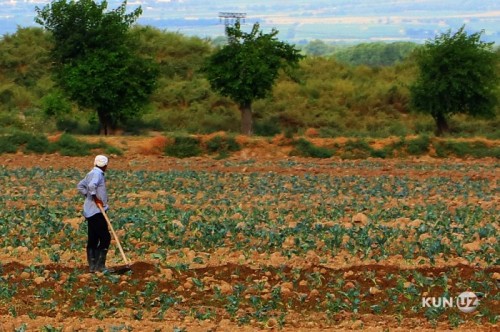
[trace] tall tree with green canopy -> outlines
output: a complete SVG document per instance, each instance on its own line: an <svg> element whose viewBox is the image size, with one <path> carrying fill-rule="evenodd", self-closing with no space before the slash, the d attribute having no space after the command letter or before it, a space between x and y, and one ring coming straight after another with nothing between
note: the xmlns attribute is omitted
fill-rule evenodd
<svg viewBox="0 0 500 332"><path fill-rule="evenodd" d="M103 134L117 128L119 122L136 118L148 100L155 87L158 74L157 66L152 60L139 56L135 51L134 39L129 35L129 29L142 13L140 6L127 15L125 0L118 8L108 11L106 1L98 3L92 0L55 0L42 8L36 7L37 16L34 20L51 33L54 40L54 46L52 53L55 81L70 98L80 106L93 109L97 112Z"/></svg>
<svg viewBox="0 0 500 332"><path fill-rule="evenodd" d="M447 118L452 114L463 113L475 116L481 116L490 117L495 115L495 107L497 103L496 92L498 85L498 77L496 69L497 58L493 50L493 43L488 43L481 41L481 32L468 35L463 25L454 35L449 31L438 36L434 40L426 42L417 55L417 62L420 72L418 77L414 84L410 87L412 104L415 109L430 114L434 118L437 127L436 134L440 135L449 130Z"/></svg>
<svg viewBox="0 0 500 332"><path fill-rule="evenodd" d="M212 88L224 96L229 97L238 104L242 116L241 127L242 134L252 135L252 103L257 99L263 98L270 93L281 69L288 69L297 65L302 56L293 46L281 41L276 38L278 31L274 28L268 35L262 32L258 23L254 24L250 33L242 32L239 21L232 26L227 26L226 31L228 43L209 57L207 64L203 67Z"/></svg>

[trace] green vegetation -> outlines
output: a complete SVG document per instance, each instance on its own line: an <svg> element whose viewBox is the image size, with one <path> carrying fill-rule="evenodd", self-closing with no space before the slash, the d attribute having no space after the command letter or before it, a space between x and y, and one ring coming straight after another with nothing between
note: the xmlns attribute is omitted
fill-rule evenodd
<svg viewBox="0 0 500 332"><path fill-rule="evenodd" d="M277 40L278 31L274 29L268 34L262 32L258 23L255 23L250 33L246 33L241 30L240 22L236 22L234 26L226 26L226 33L230 42L208 58L207 64L203 69L206 74L212 88L224 96L229 97L238 104L241 114L241 132L246 135L253 135L252 105L255 100L264 98L270 94L281 69L288 69L296 66L302 57L297 49L287 43Z"/></svg>
<svg viewBox="0 0 500 332"><path fill-rule="evenodd" d="M412 42L391 42L393 43L379 42L361 43L354 45L336 45L332 43L328 44L321 40L312 40L300 49L308 56L315 57L330 57L335 59L342 63L355 66L364 65L375 67L386 66L392 66L403 61L412 54L412 53L419 45Z"/></svg>
<svg viewBox="0 0 500 332"><path fill-rule="evenodd" d="M421 155L426 154L429 150L430 144L430 140L429 136L425 135L423 135L413 139L411 139L407 141L407 150L408 154L413 155Z"/></svg>
<svg viewBox="0 0 500 332"><path fill-rule="evenodd" d="M462 324L449 316L459 312L457 308L430 309L422 306L422 293L454 296L468 288L483 295L477 311L461 316L467 327L488 328L499 319L494 308L500 297L495 274L499 261L498 207L494 203L497 196L497 181L492 174L498 167L495 163L430 162L386 163L374 160L356 162L280 160L274 163L256 161L255 172L240 171L249 164L238 159L222 162L228 171L213 170L209 161L202 170L184 169L162 171L112 170L113 196L116 208L110 212L118 229L123 230L121 239L124 249L142 267L125 276L91 276L84 281L81 277L84 270L80 253L86 242L86 227L70 226L66 221L78 215L74 208L83 202L69 179L82 179L86 171L73 168L0 168L0 219L11 221L0 225L0 248L6 257L0 285L0 301L7 315L47 316L47 310L60 311L67 307L69 318L91 317L98 312L103 318L115 313L125 320L138 319L173 322L167 311L174 308L195 324L204 320L214 324L228 316L253 331L272 319L292 325L298 311L304 317L321 317L324 328L334 329L346 315L370 315L382 313L392 318L414 315L445 328ZM48 265L37 263L27 266L16 263L20 248L58 259L69 256L75 258L61 260L40 285L33 279L44 274ZM30 204L52 200L55 193L70 193L58 204ZM358 211L363 211L370 221L349 222ZM397 174L379 172L387 166L399 170ZM118 249L113 245L115 264L120 259ZM26 280L18 277L23 271L33 275ZM30 296L32 301L24 303L21 294ZM155 273L159 276L146 280L144 276ZM180 161L179 166L192 164ZM267 171L269 166L278 171Z"/></svg>
<svg viewBox="0 0 500 332"><path fill-rule="evenodd" d="M210 139L202 146L200 139L196 137L188 135L178 135L173 137L173 141L165 147L165 154L169 156L180 158L193 157L198 156L204 153L211 154L217 153L219 158L225 158L231 153L242 149L236 141L234 137L228 136L216 135Z"/></svg>
<svg viewBox="0 0 500 332"><path fill-rule="evenodd" d="M487 157L500 158L500 146L478 140L442 139L423 134L418 136L409 138L403 137L391 139L382 146L377 148L373 146L376 141L363 138L349 139L343 143L325 140L326 146L319 146L314 144L308 139L301 137L295 139L290 138L279 145L291 147L290 156L295 156L313 158L324 158L337 157L343 159L392 158L427 155L440 158L450 157L467 158L483 158ZM38 154L57 153L67 156L85 156L94 153L103 153L109 155L124 155L122 150L101 140L96 143L90 143L83 138L78 138L70 134L65 133L55 141L49 141L45 135L16 131L10 134L0 135L0 154L21 152L29 154ZM196 136L183 134L170 137L170 143L166 145L164 151L165 155L180 158L193 157L203 155L211 155L218 159L226 158L245 147L240 145L232 135L217 135L203 142Z"/></svg>
<svg viewBox="0 0 500 332"><path fill-rule="evenodd" d="M175 136L173 142L173 143L166 146L165 151L165 155L181 158L192 157L200 155L202 152L200 145L200 141L198 138L191 136Z"/></svg>
<svg viewBox="0 0 500 332"><path fill-rule="evenodd" d="M411 87L412 103L417 110L430 114L436 122L437 129L436 134L440 135L449 130L447 118L452 114L459 113L465 113L475 116L493 117L498 103L497 96L499 77L497 71L498 58L493 51L493 43L486 43L481 40L481 33L467 34L464 26L453 34L449 31L436 37L433 41L427 42L418 54L417 61L420 71L417 80Z"/></svg>
<svg viewBox="0 0 500 332"><path fill-rule="evenodd" d="M403 61L414 51L417 46L415 43L407 42L396 42L392 43L374 42L372 43L363 43L350 47L340 49L334 52L333 55L337 60L353 65L384 66L390 66Z"/></svg>
<svg viewBox="0 0 500 332"><path fill-rule="evenodd" d="M71 156L80 156L89 155L90 151L91 145L77 139L71 135L67 134L63 134L55 144L55 145L62 155Z"/></svg>
<svg viewBox="0 0 500 332"><path fill-rule="evenodd" d="M413 111L409 86L416 82L419 72L416 57L411 55L395 64L383 66L354 65L342 62L333 57L310 56L300 61L294 80L280 71L270 94L252 103L255 135L272 136L281 133L304 134L307 128L316 128L321 137L382 138L393 136L433 135L436 127L434 119L426 113ZM181 132L195 134L222 131L236 133L240 131L241 113L235 102L212 91L209 82L201 69L215 48L209 41L148 27L137 26L128 31L137 46L136 51L142 57L154 57L159 71L157 86L150 99L151 103L138 118L121 121L119 125L122 132L131 134L142 133L152 130L163 132ZM54 84L50 71L50 52L53 43L48 32L38 28L20 29L14 34L4 36L0 41L0 134L9 134L16 130L37 133L51 133L59 131L75 134L95 134L99 132L99 119L95 112L71 102ZM462 113L449 115L448 120L451 130L446 135L451 138L478 136L493 139L500 139L500 118L478 118ZM497 102L493 110L497 116L500 112ZM498 50L494 55L497 62L500 57ZM499 73L500 67L494 70Z"/></svg>
<svg viewBox="0 0 500 332"><path fill-rule="evenodd" d="M363 139L357 140L348 140L345 144L343 148L343 152L341 156L344 159L363 159L368 157L373 154L375 150ZM385 153L384 155L380 156L385 157Z"/></svg>
<svg viewBox="0 0 500 332"><path fill-rule="evenodd" d="M500 158L500 147L491 147L481 141L455 141L445 140L443 141L437 141L433 144L436 152L436 156L441 157L458 157L462 158L469 157L479 158L486 157L491 157Z"/></svg>
<svg viewBox="0 0 500 332"><path fill-rule="evenodd" d="M54 79L57 84L68 97L79 105L96 111L104 133L108 134L108 129L115 129L120 121L138 117L137 112L147 103L156 83L157 69L154 61L137 56L134 41L128 33L130 27L142 13L141 7L135 9L132 13L126 14L126 0L116 9L108 11L106 0L99 4L92 0L71 1L63 0L55 0L42 8L36 7L36 22L50 32L54 42L50 55L53 62Z"/></svg>
<svg viewBox="0 0 500 332"><path fill-rule="evenodd" d="M82 140L78 139L71 135L66 133L60 136L58 140L54 142L50 142L46 136L42 134L34 134L17 131L11 134L0 136L0 154L5 153L14 153L18 151L21 151L25 153L35 153L37 154L52 153L56 152L62 155L69 156L82 156L89 155L93 152L101 151L107 154L112 154L121 155L122 151L118 148L101 141L95 144L88 143Z"/></svg>
<svg viewBox="0 0 500 332"><path fill-rule="evenodd" d="M297 139L294 144L295 146L290 155L295 156L293 155L305 157L322 158L328 158L333 155L333 151L326 148L316 146L304 138Z"/></svg>
<svg viewBox="0 0 500 332"><path fill-rule="evenodd" d="M206 142L206 148L209 153L218 153L220 158L224 158L228 156L232 152L238 151L242 148L235 139L234 137L228 136L217 135L212 138Z"/></svg>

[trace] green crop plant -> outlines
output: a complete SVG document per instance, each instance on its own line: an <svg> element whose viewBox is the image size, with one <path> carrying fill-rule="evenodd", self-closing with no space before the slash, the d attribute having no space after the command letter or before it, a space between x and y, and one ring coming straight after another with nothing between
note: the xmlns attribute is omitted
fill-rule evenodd
<svg viewBox="0 0 500 332"><path fill-rule="evenodd" d="M214 318L216 314L215 312L210 309L206 309L202 310L191 309L191 316L199 320L210 320Z"/></svg>
<svg viewBox="0 0 500 332"><path fill-rule="evenodd" d="M14 328L14 332L26 332L27 330L28 325L26 323L22 323L24 324L21 324L21 326L17 327Z"/></svg>
<svg viewBox="0 0 500 332"><path fill-rule="evenodd" d="M231 317L235 317L236 314L239 308L240 303L240 299L239 296L235 295L231 295L227 297L226 297L225 301L226 303L224 306L224 307Z"/></svg>
<svg viewBox="0 0 500 332"><path fill-rule="evenodd" d="M328 293L326 295L326 309L327 317L332 320L333 315L335 315L344 310L347 310L347 305L345 301L341 298L337 297L334 294Z"/></svg>
<svg viewBox="0 0 500 332"><path fill-rule="evenodd" d="M14 297L14 296L18 291L18 289L17 285L11 285L2 277L0 277L0 280L4 281L0 285L0 299L2 299L2 301L7 301Z"/></svg>
<svg viewBox="0 0 500 332"><path fill-rule="evenodd" d="M143 312L143 319L165 320L175 305L187 315L194 319L230 317L241 324L262 324L288 314L290 310L306 315L315 312L325 313L332 325L341 311L362 314L378 313L398 317L413 315L424 317L425 309L421 305L421 293L436 294L471 289L485 294L485 301L499 299L491 272L474 274L464 280L459 268L448 267L446 261L461 257L489 269L497 263L500 246L493 240L499 237L495 225L498 213L495 206L496 182L475 173L494 173L495 167L464 162L449 163L442 161L430 167L425 163L391 162L389 172L385 162L378 160L352 161L297 159L279 162L280 171L237 172L216 170L189 170L191 161L178 160L180 170L156 171L132 171L112 170L109 177L113 206L110 215L116 229L123 230L120 239L125 250L133 255L134 261L154 261L153 274L169 267L173 272L173 280L138 279L133 275L89 275L90 287L77 289L84 256L67 259L68 253L78 253L85 247L86 225L83 221L72 226L64 221L81 215L75 209L82 201L74 191L74 179L83 177L86 172L72 169L12 168L0 167L0 185L8 190L0 196L0 219L13 221L0 224L1 252L21 261L26 248L33 251L39 262L29 263L14 271L9 263L1 265L0 300L7 312L9 299L19 296L19 290L32 289L35 305L32 312L38 314L47 308L56 311L66 305L68 314L92 316L96 312L87 304L94 301L104 315L120 315L121 310L134 308ZM249 162L234 159L216 162L218 166L237 170L246 167L274 167L278 162L254 160ZM45 269L50 270L47 281L37 286L30 278L13 284L11 275L27 272L34 276L45 276ZM353 269L354 275L342 267L330 269L338 260L355 266L361 262L376 265L377 269ZM222 291L205 276L231 282L233 292ZM44 202L54 195L62 197L57 206L46 204L24 206L29 201ZM403 270L384 267L388 258L409 267ZM222 259L230 258L227 268L211 265L222 251ZM485 313L484 317L463 318L467 322L475 319L482 323L495 320L494 315ZM352 217L360 211L371 219L365 223L353 222ZM63 264L73 267L62 272L45 266L44 262L52 266ZM189 279L194 285L193 290L175 291ZM441 315L435 321L450 326L454 323ZM194 300L188 310L183 305L182 299ZM440 268L428 271L432 258ZM282 285L285 281L293 285L290 294ZM50 255L59 255L59 263L50 262ZM377 287L382 293L371 294L369 287ZM450 182L449 174L463 174ZM311 300L309 293L315 290L320 293ZM65 279L57 293L54 285ZM42 304L44 298L57 302ZM428 172L438 172L438 176L428 176ZM120 257L115 246L113 256ZM387 174L396 169L398 175ZM204 304L213 310L203 310ZM17 309L19 315L28 312ZM65 238L54 246L59 237ZM253 260L252 270L247 266Z"/></svg>
<svg viewBox="0 0 500 332"><path fill-rule="evenodd" d="M54 290L50 288L40 288L37 292L39 297L46 300L52 297L54 293Z"/></svg>
<svg viewBox="0 0 500 332"><path fill-rule="evenodd" d="M347 304L347 308L346 309L353 313L358 313L358 311L362 303L361 300L361 291L359 287L359 285L355 285L355 287L348 289L350 290L344 291L339 291L338 293L344 297L347 301L346 304Z"/></svg>
<svg viewBox="0 0 500 332"><path fill-rule="evenodd" d="M70 311L75 312L82 312L84 309L86 302L86 297L77 296L73 296L71 300Z"/></svg>
<svg viewBox="0 0 500 332"><path fill-rule="evenodd" d="M499 314L490 308L486 306L479 306L478 310L479 312L475 316L476 322L477 324L481 324L480 318L485 317L486 317L489 323L492 324L497 324L500 320L500 314Z"/></svg>
<svg viewBox="0 0 500 332"><path fill-rule="evenodd" d="M13 317L17 317L18 315L18 313L16 307L12 305L9 305L8 311L9 315Z"/></svg>
<svg viewBox="0 0 500 332"><path fill-rule="evenodd" d="M435 328L437 325L438 318L444 314L445 310L444 308L440 307L430 307L425 310L424 315L431 323Z"/></svg>

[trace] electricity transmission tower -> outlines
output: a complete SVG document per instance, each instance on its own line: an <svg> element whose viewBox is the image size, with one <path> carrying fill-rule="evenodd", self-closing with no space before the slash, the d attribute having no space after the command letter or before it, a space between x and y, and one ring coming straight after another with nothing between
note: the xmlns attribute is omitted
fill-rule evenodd
<svg viewBox="0 0 500 332"><path fill-rule="evenodd" d="M224 21L225 26L232 25L236 22L240 22L240 20L242 20L244 24L246 16L246 13L228 12L219 12L219 16L220 22Z"/></svg>

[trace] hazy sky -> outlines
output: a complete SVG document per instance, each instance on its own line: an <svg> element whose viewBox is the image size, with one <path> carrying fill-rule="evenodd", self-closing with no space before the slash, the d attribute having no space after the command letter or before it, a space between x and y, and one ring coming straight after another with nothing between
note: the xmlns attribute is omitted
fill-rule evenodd
<svg viewBox="0 0 500 332"><path fill-rule="evenodd" d="M202 0L128 0L129 11L141 4L144 13L139 20L139 24L149 24L167 30L203 37L223 34L223 27L217 16L220 11L243 12L247 13L247 23L260 22L263 29L276 27L284 38L295 39L325 39L329 40L344 39L407 39L421 31L431 34L467 24L474 30L486 30L486 35L500 39L500 1L486 0L439 0L309 0L220 0L216 1ZM44 0L0 0L0 35L16 32L17 26L34 26L35 6L41 7L51 2ZM115 8L123 1L119 0L108 0L108 8Z"/></svg>

